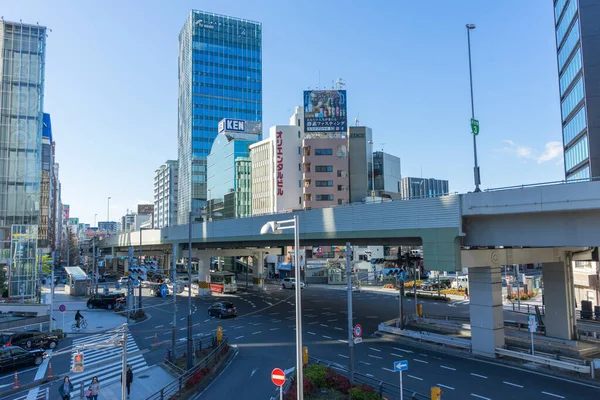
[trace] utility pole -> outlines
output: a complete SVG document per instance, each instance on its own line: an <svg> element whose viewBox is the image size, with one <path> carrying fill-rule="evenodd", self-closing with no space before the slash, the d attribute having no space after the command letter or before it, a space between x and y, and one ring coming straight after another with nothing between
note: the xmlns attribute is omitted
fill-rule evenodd
<svg viewBox="0 0 600 400"><path fill-rule="evenodd" d="M94 293L98 295L98 285L97 274L96 267L97 269L96 256L95 237L95 232L92 238L93 250L92 258L93 256L93 269L92 267L93 275L94 289Z"/></svg>
<svg viewBox="0 0 600 400"><path fill-rule="evenodd" d="M354 356L353 323L352 298L352 278L351 247L351 243L347 241L346 246L346 258L347 266L346 264L347 276L347 296L348 328L348 334L350 373L350 381L353 385L354 379Z"/></svg>
<svg viewBox="0 0 600 400"><path fill-rule="evenodd" d="M176 254L175 247L178 245L173 245L172 258L172 281L173 291L172 296L174 305L173 306L173 311L172 334L172 350L171 357L172 357L171 361L174 362L176 358L176 336L177 306L177 302L176 298L177 294L177 287L176 264Z"/></svg>
<svg viewBox="0 0 600 400"><path fill-rule="evenodd" d="M126 387L127 383L127 329L128 325L123 326L122 344L123 348L122 357L122 375L121 379L122 385L122 400L128 399Z"/></svg>
<svg viewBox="0 0 600 400"><path fill-rule="evenodd" d="M192 339L192 210L189 213L188 227L189 231L188 242L188 306L187 329L187 370L191 369L193 366L193 357L192 350L193 352Z"/></svg>

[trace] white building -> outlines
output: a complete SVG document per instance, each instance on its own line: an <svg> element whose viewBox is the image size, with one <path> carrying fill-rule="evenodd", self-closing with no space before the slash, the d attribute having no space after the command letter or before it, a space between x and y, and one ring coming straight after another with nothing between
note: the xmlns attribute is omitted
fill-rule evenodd
<svg viewBox="0 0 600 400"><path fill-rule="evenodd" d="M169 226L175 225L177 221L177 201L178 179L178 160L168 160L155 171L154 186L154 228L160 229Z"/></svg>
<svg viewBox="0 0 600 400"><path fill-rule="evenodd" d="M249 146L252 165L252 215L267 214L302 209L302 173L301 169L302 157L302 141L304 136L303 119L303 107L296 107L295 112L290 119L290 125L277 125L270 128L269 133L269 138Z"/></svg>

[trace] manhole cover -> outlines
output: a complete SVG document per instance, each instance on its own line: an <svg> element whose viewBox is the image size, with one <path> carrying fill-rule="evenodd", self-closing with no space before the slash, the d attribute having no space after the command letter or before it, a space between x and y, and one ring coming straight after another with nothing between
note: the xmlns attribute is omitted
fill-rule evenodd
<svg viewBox="0 0 600 400"><path fill-rule="evenodd" d="M144 379L149 378L149 375L143 375L138 377L140 378L138 379Z"/></svg>

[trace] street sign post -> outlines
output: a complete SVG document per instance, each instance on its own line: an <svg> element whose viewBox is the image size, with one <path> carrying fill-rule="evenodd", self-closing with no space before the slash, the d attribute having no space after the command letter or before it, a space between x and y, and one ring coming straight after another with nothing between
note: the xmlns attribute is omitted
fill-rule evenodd
<svg viewBox="0 0 600 400"><path fill-rule="evenodd" d="M475 119L472 118L471 121L471 127L473 135L477 136L479 132L479 121Z"/></svg>
<svg viewBox="0 0 600 400"><path fill-rule="evenodd" d="M353 330L353 336L354 336L353 341L356 345L357 344L362 342L362 327L360 324L356 324Z"/></svg>
<svg viewBox="0 0 600 400"><path fill-rule="evenodd" d="M531 354L534 355L534 342L533 333L536 332L538 327L536 315L531 314L533 315L528 315L528 329L530 333L531 341Z"/></svg>
<svg viewBox="0 0 600 400"><path fill-rule="evenodd" d="M403 386L402 371L404 371L408 370L408 361L406 360L400 360L402 361L398 361L394 362L394 371L398 371L400 375L400 400L403 400Z"/></svg>
<svg viewBox="0 0 600 400"><path fill-rule="evenodd" d="M162 297L167 297L168 293L168 288L166 284L162 284L160 288L160 292Z"/></svg>
<svg viewBox="0 0 600 400"><path fill-rule="evenodd" d="M66 331L64 318L65 314L64 314L66 310L66 306L64 304L60 304L58 308L62 315L62 326L63 332Z"/></svg>
<svg viewBox="0 0 600 400"><path fill-rule="evenodd" d="M284 371L279 368L276 368L272 370L271 377L273 383L280 388L280 400L284 399L283 398L283 395L282 388L285 382L285 375Z"/></svg>

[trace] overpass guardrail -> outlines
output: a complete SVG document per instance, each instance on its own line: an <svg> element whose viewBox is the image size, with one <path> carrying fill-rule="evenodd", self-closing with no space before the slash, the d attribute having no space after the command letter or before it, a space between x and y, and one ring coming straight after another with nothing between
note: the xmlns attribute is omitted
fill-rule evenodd
<svg viewBox="0 0 600 400"><path fill-rule="evenodd" d="M496 354L501 357L507 357L519 359L526 361L551 367L566 370L583 374L591 374L591 377L594 378L594 370L591 366L580 363L570 362L559 360L554 358L532 355L529 353L506 349L504 348L496 348Z"/></svg>

